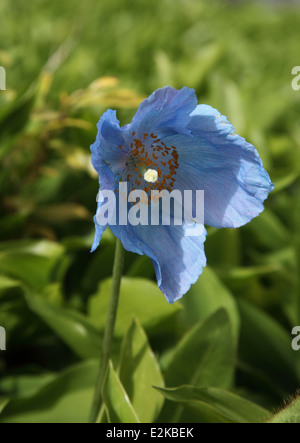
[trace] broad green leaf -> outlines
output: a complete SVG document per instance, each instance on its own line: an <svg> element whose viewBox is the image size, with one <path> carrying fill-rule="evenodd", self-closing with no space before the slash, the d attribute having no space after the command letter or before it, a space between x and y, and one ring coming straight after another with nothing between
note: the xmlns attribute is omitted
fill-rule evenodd
<svg viewBox="0 0 300 443"><path fill-rule="evenodd" d="M300 398L298 397L287 406L276 414L275 416L270 419L268 423L281 424L299 424L300 422Z"/></svg>
<svg viewBox="0 0 300 443"><path fill-rule="evenodd" d="M139 419L121 382L118 376L114 370L111 361L110 363L107 372L103 387L103 398L107 413L108 417L110 423L139 423Z"/></svg>
<svg viewBox="0 0 300 443"><path fill-rule="evenodd" d="M165 321L179 312L182 306L178 303L169 305L155 283L145 279L124 277L122 280L115 334L118 338L124 336L130 325L133 317L136 317L141 325L146 329L155 329ZM100 284L97 294L91 298L88 311L93 323L98 327L103 328L105 324L111 286L111 279L107 279Z"/></svg>
<svg viewBox="0 0 300 443"><path fill-rule="evenodd" d="M32 241L25 241L6 243L0 243L0 271L4 272L14 278L19 279L36 289L39 289L51 281L56 271L59 276L64 267L63 262L65 262L64 251L63 247L56 243L44 240L40 241L30 240ZM62 268L57 270L58 266Z"/></svg>
<svg viewBox="0 0 300 443"><path fill-rule="evenodd" d="M12 400L4 409L0 418L0 423L86 423L88 420L98 368L98 362L94 361L88 361L76 365L68 369L58 376L51 382L34 395L28 398Z"/></svg>
<svg viewBox="0 0 300 443"><path fill-rule="evenodd" d="M227 388L232 384L235 359L235 345L232 334L232 330L229 318L227 313L224 309L220 309L214 314L203 322L201 322L195 326L184 336L175 349L166 370L165 379L167 387L189 384L200 387L209 386Z"/></svg>
<svg viewBox="0 0 300 443"><path fill-rule="evenodd" d="M223 308L226 310L231 322L235 338L237 340L240 324L239 314L234 297L231 293L215 274L213 270L209 268L205 268L202 276L198 280L196 284L192 286L188 294L184 297L182 302L185 308L182 312L182 316L187 324L194 324L207 318L219 309Z"/></svg>
<svg viewBox="0 0 300 443"><path fill-rule="evenodd" d="M62 308L50 303L41 297L36 295L27 293L26 296L27 303L31 310L41 317L48 326L80 357L85 358L97 358L100 352L102 339L100 332L93 326L85 316L69 309Z"/></svg>
<svg viewBox="0 0 300 443"><path fill-rule="evenodd" d="M157 361L153 352L150 347L146 334L140 325L134 319L124 339L123 343L119 368L119 374L120 380L123 385L134 408L141 422L146 423L153 423L161 409L163 402L162 397L153 389L153 385L164 386L164 381Z"/></svg>
<svg viewBox="0 0 300 443"><path fill-rule="evenodd" d="M190 410L196 415L200 423L261 423L266 421L269 417L270 413L261 407L230 392L216 388L197 388L190 386L184 386L182 387L169 389L165 388L157 388L166 398L177 403Z"/></svg>

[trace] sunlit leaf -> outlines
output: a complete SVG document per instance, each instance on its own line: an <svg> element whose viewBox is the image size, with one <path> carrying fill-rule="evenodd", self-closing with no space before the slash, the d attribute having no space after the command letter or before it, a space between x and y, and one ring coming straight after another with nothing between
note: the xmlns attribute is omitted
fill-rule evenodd
<svg viewBox="0 0 300 443"><path fill-rule="evenodd" d="M15 278L20 279L33 287L38 289L42 287L46 284L51 281L52 277L57 268L58 264L62 265L65 260L64 253L64 248L58 244L53 242L31 240L33 241L25 241L6 243L0 243L0 270Z"/></svg>
<svg viewBox="0 0 300 443"><path fill-rule="evenodd" d="M164 386L164 381L159 366L154 354L149 345L147 336L135 319L132 323L124 339L121 354L121 358L118 372L120 379L137 414L141 422L145 423L150 423L154 422L162 406L163 402L161 396L153 389L153 385Z"/></svg>
<svg viewBox="0 0 300 443"><path fill-rule="evenodd" d="M267 420L270 416L269 412L243 398L224 390L213 388L198 388L187 386L169 389L157 388L167 399L176 402L192 411L201 423L261 423Z"/></svg>
<svg viewBox="0 0 300 443"><path fill-rule="evenodd" d="M129 398L116 373L113 368L112 364L110 362L108 369L106 377L103 388L103 396L104 402L110 423L139 423L139 419L131 403Z"/></svg>
<svg viewBox="0 0 300 443"><path fill-rule="evenodd" d="M89 410L91 405L95 382L98 369L98 363L92 361L82 363L69 368L44 387L37 393L30 397L22 399L11 400L2 413L0 417L0 422L5 423L88 423Z"/></svg>

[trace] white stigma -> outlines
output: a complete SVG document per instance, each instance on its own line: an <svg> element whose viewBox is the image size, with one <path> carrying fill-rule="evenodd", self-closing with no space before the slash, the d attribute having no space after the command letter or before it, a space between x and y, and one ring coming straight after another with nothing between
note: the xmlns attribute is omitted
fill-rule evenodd
<svg viewBox="0 0 300 443"><path fill-rule="evenodd" d="M144 177L145 181L152 183L155 183L157 181L158 177L158 172L156 170L152 169L149 169L144 173Z"/></svg>

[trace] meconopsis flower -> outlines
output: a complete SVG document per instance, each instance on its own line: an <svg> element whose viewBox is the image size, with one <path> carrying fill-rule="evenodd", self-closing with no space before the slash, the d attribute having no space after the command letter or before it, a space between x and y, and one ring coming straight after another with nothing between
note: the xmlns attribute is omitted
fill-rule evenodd
<svg viewBox="0 0 300 443"><path fill-rule="evenodd" d="M91 146L93 166L99 174L100 190L97 213L94 219L96 230L92 251L98 247L102 235L108 224L116 237L120 239L126 250L151 257L159 287L170 304L182 297L197 280L206 264L204 245L206 235L205 224L218 228L237 228L249 222L264 210L263 202L274 188L255 147L236 134L232 125L218 111L207 105L198 105L194 90L185 87L180 90L166 87L156 91L140 105L130 124L120 127L115 111L109 110L103 114L98 124L98 133L95 143ZM159 220L154 223L149 222L131 223L124 219L124 207L127 215L134 203L126 199L125 190L129 193L136 190L143 191L135 209L150 215L150 208L156 194L171 193L175 190L183 195L185 191L204 191L204 209L203 222L197 224L197 235L191 235L191 222L195 220L192 215L179 224L174 209L170 209L170 223L163 223L164 211L159 204ZM192 203L192 213L196 212L197 196ZM98 214L108 214L105 222Z"/></svg>

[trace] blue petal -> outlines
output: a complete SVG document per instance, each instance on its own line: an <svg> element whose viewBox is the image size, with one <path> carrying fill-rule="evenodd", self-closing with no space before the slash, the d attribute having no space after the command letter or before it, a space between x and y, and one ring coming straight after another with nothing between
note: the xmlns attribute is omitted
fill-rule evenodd
<svg viewBox="0 0 300 443"><path fill-rule="evenodd" d="M107 220L107 221L105 225L98 223L99 220L97 218L98 213L104 204L106 205L104 209L105 214L109 207L109 213L113 216L111 217L115 217L116 211L116 198L108 200L105 198L102 198L103 201L100 200L99 196L102 189L108 190L112 192L115 196L114 189L109 189L101 187L100 186L99 194L97 200L98 200L97 205L97 212L94 218L95 230L95 235L93 243L91 250L92 253L96 250L100 243L103 233L111 221L111 219ZM103 194L101 195L104 197Z"/></svg>
<svg viewBox="0 0 300 443"><path fill-rule="evenodd" d="M103 234L107 226L100 226L97 222L96 215L93 220L94 220L95 228L95 233L94 240L92 245L91 252L93 252L97 249L99 245Z"/></svg>
<svg viewBox="0 0 300 443"><path fill-rule="evenodd" d="M115 191L119 178L123 172L125 163L127 158L127 145L125 141L126 133L120 128L119 123L116 117L116 111L108 110L101 117L97 126L98 131L95 143L91 146L92 156L92 164L99 175L100 189ZM92 248L92 252L98 247L103 233L107 226L100 225L97 221L97 214L94 218L95 228L95 236ZM99 211L103 203L98 202L97 207L97 212Z"/></svg>
<svg viewBox="0 0 300 443"><path fill-rule="evenodd" d="M173 303L184 295L189 289L191 285L196 282L206 264L206 259L204 251L204 244L206 236L206 232L204 226L198 225L200 229L200 235L191 237L187 235L188 226L132 226L128 225L126 226L112 226L111 228L116 237L120 238L125 249L132 252L149 256L153 263L159 287L164 294L169 303Z"/></svg>
<svg viewBox="0 0 300 443"><path fill-rule="evenodd" d="M153 133L157 136L161 136L174 133L176 132L190 134L190 131L187 127L191 119L190 115L197 105L197 98L194 90L186 87L179 90L169 87L165 87L155 91L150 97L143 101L139 107L134 117L130 126L132 130L136 132L138 136L142 137L144 133Z"/></svg>
<svg viewBox="0 0 300 443"><path fill-rule="evenodd" d="M117 181L117 174L123 172L127 157L127 153L125 139L125 135L119 125L119 122L116 117L116 111L108 110L101 117L97 126L98 131L95 143L91 146L92 156L92 163L99 176L99 180L102 186L104 186L108 189L112 188L112 183Z"/></svg>
<svg viewBox="0 0 300 443"><path fill-rule="evenodd" d="M178 189L205 190L205 223L218 228L226 227L235 228L244 225L257 216L264 210L263 202L274 188L269 176L263 167L262 162L255 147L245 141L245 139L235 134L233 126L216 110L206 105L199 105L192 114L189 128L192 133L191 137L180 134L165 138L165 144L176 145L179 156L179 167L177 171L175 187Z"/></svg>

